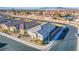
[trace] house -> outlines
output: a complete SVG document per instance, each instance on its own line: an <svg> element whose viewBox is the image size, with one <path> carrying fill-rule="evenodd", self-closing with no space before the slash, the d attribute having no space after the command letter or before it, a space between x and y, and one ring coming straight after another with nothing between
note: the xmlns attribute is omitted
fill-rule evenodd
<svg viewBox="0 0 79 59"><path fill-rule="evenodd" d="M2 29L13 31L18 31L20 26L20 24L24 24L24 21L20 20L10 20L10 21L2 23L1 23L0 27L1 25Z"/></svg>
<svg viewBox="0 0 79 59"><path fill-rule="evenodd" d="M77 18L73 21L79 21L79 16L77 16Z"/></svg>
<svg viewBox="0 0 79 59"><path fill-rule="evenodd" d="M5 17L0 17L0 24L8 21L8 19L3 18Z"/></svg>
<svg viewBox="0 0 79 59"><path fill-rule="evenodd" d="M8 27L12 25L10 23L9 25L10 21L2 23L0 25L2 29L7 30L8 30Z"/></svg>
<svg viewBox="0 0 79 59"><path fill-rule="evenodd" d="M30 21L32 22L25 22L25 31L27 31L29 29L37 26L41 24L39 23L35 20ZM27 18L27 20L28 20L28 19Z"/></svg>
<svg viewBox="0 0 79 59"><path fill-rule="evenodd" d="M49 40L50 42L50 34L55 30L56 26L52 23L49 23L42 25L40 30L36 32L37 38L41 40L42 41L44 42L42 43L48 43Z"/></svg>
<svg viewBox="0 0 79 59"><path fill-rule="evenodd" d="M27 34L29 34L32 39L36 39L36 32L40 30L42 25L46 24L47 23L43 23L40 25L38 25L32 28L28 29L27 30Z"/></svg>
<svg viewBox="0 0 79 59"><path fill-rule="evenodd" d="M56 26L52 23L44 23L42 24L37 26L33 28L32 28L26 32L34 39L38 39L44 42L45 40L47 42L49 40L49 36L51 32L55 30Z"/></svg>

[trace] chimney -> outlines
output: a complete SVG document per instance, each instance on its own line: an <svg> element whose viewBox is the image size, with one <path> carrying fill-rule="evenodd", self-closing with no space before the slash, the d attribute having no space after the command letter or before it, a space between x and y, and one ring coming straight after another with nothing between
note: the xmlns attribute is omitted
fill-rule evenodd
<svg viewBox="0 0 79 59"><path fill-rule="evenodd" d="M24 24L20 24L19 29L20 34L23 35L24 35Z"/></svg>

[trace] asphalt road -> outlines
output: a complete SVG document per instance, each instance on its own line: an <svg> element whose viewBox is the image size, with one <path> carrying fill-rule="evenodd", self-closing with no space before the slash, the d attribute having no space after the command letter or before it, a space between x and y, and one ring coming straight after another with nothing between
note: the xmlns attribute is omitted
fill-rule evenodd
<svg viewBox="0 0 79 59"><path fill-rule="evenodd" d="M58 40L56 45L55 45L49 50L54 51L76 51L77 49L77 37L75 35L78 31L78 29L73 26L67 25L66 25L69 29L70 30L66 36L64 40Z"/></svg>

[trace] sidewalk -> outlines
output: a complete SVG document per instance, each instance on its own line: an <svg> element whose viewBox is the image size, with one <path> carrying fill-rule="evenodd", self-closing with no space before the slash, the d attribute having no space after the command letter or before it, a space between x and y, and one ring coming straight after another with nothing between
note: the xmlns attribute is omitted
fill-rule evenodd
<svg viewBox="0 0 79 59"><path fill-rule="evenodd" d="M79 35L77 38L77 51L79 51ZM79 34L79 30L78 28L78 32Z"/></svg>
<svg viewBox="0 0 79 59"><path fill-rule="evenodd" d="M79 51L79 37L77 40L77 51Z"/></svg>

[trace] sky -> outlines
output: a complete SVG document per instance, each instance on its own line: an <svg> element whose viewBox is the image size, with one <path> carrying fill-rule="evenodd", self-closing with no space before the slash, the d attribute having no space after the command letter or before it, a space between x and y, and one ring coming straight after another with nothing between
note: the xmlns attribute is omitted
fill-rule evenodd
<svg viewBox="0 0 79 59"><path fill-rule="evenodd" d="M7 7L5 6L12 7L46 7L44 6L49 7L50 5L50 7L54 6L55 7L64 7L62 6L67 7L79 7L79 0L0 0L0 7Z"/></svg>

